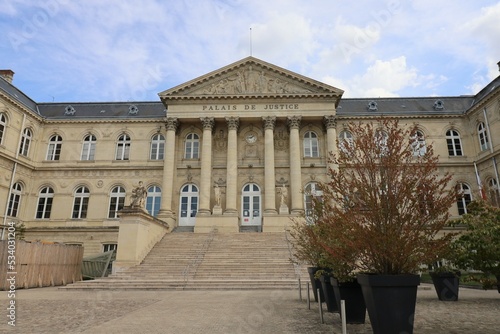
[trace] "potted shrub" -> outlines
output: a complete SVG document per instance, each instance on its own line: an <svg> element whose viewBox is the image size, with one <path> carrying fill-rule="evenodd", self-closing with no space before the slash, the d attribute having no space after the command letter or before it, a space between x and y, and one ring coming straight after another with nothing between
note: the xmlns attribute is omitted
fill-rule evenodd
<svg viewBox="0 0 500 334"><path fill-rule="evenodd" d="M437 166L438 159L434 154L432 145L426 144L414 134L418 132L414 126L400 127L396 119L381 118L375 123L350 123L347 127L353 138L338 143L338 151L330 160L335 168L330 169L328 182L323 184L323 210L329 214L323 223L327 224L340 249L356 250L356 269L364 274L357 274L357 279L361 286L374 333L412 333L417 287L420 282L419 272L421 264L428 263L444 252L451 242L452 234L437 234L446 226L449 216L448 210L455 202L458 194L456 188L447 186L452 178L449 174L440 175Z"/></svg>
<svg viewBox="0 0 500 334"><path fill-rule="evenodd" d="M489 205L484 200L470 202L467 208L468 213L452 223L453 226L465 227L465 231L457 238L453 241L452 245L455 255L455 264L461 269L480 271L481 275L471 275L466 279L477 281L481 283L484 289L490 288L496 286L500 294L500 208Z"/></svg>
<svg viewBox="0 0 500 334"><path fill-rule="evenodd" d="M319 289L321 301L325 301L324 296L319 278L316 274L321 269L320 264L322 258L323 250L321 246L314 242L313 236L316 228L315 225L306 224L304 219L293 219L290 230L290 234L292 238L292 251L293 255L292 262L300 265L302 264L306 264L313 292L315 302L318 302L317 289Z"/></svg>
<svg viewBox="0 0 500 334"><path fill-rule="evenodd" d="M460 271L448 265L441 265L439 266L434 266L433 270L429 272L436 292L439 300L444 301L457 301L459 293L459 280L461 273Z"/></svg>

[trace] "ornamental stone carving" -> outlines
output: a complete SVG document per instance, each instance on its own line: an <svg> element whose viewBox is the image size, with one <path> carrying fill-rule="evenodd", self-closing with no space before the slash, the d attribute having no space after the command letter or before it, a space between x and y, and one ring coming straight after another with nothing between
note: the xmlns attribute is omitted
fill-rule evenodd
<svg viewBox="0 0 500 334"><path fill-rule="evenodd" d="M274 130L276 119L276 117L274 116L265 116L267 117L262 117L264 123L264 127L265 129L269 129Z"/></svg>
<svg viewBox="0 0 500 334"><path fill-rule="evenodd" d="M332 115L327 115L329 116L324 116L324 124L327 129L331 128L335 128L336 126L336 117Z"/></svg>
<svg viewBox="0 0 500 334"><path fill-rule="evenodd" d="M225 117L227 124L229 130L238 130L239 124L239 118L237 117Z"/></svg>
<svg viewBox="0 0 500 334"><path fill-rule="evenodd" d="M178 127L179 123L178 119L173 117L168 117L166 121L166 127L167 131L176 131Z"/></svg>
<svg viewBox="0 0 500 334"><path fill-rule="evenodd" d="M215 117L201 117L200 119L204 130L212 130L215 123L214 118Z"/></svg>
<svg viewBox="0 0 500 334"><path fill-rule="evenodd" d="M287 123L290 129L297 129L300 127L301 117L302 116L291 116L287 117Z"/></svg>

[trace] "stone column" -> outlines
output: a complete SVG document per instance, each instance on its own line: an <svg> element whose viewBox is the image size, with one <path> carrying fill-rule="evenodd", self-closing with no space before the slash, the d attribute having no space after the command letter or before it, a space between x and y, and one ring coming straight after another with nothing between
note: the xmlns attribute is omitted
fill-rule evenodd
<svg viewBox="0 0 500 334"><path fill-rule="evenodd" d="M226 199L226 209L224 214L232 215L237 214L237 180L238 176L237 165L237 131L239 124L239 117L226 117L226 121L228 126L228 135L227 154Z"/></svg>
<svg viewBox="0 0 500 334"><path fill-rule="evenodd" d="M324 116L324 122L327 132L327 163L328 171L331 169L337 168L338 166L330 162L331 153L335 153L336 151L336 141L337 137L336 130L336 117L332 115L328 115L330 116Z"/></svg>
<svg viewBox="0 0 500 334"><path fill-rule="evenodd" d="M264 194L265 192L264 203L264 212L266 213L277 214L276 204L275 173L274 148L274 129L275 125L276 117L272 116L266 116L268 117L263 117L265 133L265 166L264 170L265 174Z"/></svg>
<svg viewBox="0 0 500 334"><path fill-rule="evenodd" d="M162 185L161 208L158 217L161 218L172 218L173 213L172 208L172 198L174 191L173 187L175 163L176 141L176 133L179 123L177 118L169 117L166 121L166 131L167 129L164 156L163 176Z"/></svg>
<svg viewBox="0 0 500 334"><path fill-rule="evenodd" d="M198 214L202 216L205 215L210 215L210 201L212 173L212 132L215 122L213 117L204 117L200 119L203 126L203 134L201 150L201 164L200 187L200 197Z"/></svg>
<svg viewBox="0 0 500 334"><path fill-rule="evenodd" d="M299 129L301 120L301 116L289 116L287 120L290 131L290 176L291 214L301 214L303 211L303 197L302 192L301 169L301 165L302 157L300 149Z"/></svg>

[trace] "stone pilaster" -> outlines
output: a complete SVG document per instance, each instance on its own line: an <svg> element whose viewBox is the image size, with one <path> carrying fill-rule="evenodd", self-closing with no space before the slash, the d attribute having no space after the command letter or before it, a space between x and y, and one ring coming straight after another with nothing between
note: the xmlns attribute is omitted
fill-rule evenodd
<svg viewBox="0 0 500 334"><path fill-rule="evenodd" d="M224 214L237 214L237 200L238 196L237 187L237 179L238 175L237 164L237 132L239 124L239 117L226 117L226 120L228 128L228 135L227 154L226 199L226 208Z"/></svg>
<svg viewBox="0 0 500 334"><path fill-rule="evenodd" d="M265 171L264 198L264 212L266 213L277 214L276 205L275 180L275 172L274 149L274 132L276 117L272 116L263 117L265 133L265 166L264 173Z"/></svg>
<svg viewBox="0 0 500 334"><path fill-rule="evenodd" d="M201 149L201 165L200 188L200 198L198 214L202 216L205 215L210 215L210 204L212 165L212 133L215 122L213 117L204 117L200 119L203 126L203 135Z"/></svg>
<svg viewBox="0 0 500 334"><path fill-rule="evenodd" d="M303 211L302 185L301 174L301 165L302 157L300 147L299 129L301 120L301 116L292 116L287 118L287 122L290 130L290 178L291 214L301 214Z"/></svg>

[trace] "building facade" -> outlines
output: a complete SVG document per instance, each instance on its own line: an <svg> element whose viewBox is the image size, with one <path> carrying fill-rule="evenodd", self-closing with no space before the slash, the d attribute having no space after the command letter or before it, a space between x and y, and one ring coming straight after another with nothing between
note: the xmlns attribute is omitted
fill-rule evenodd
<svg viewBox="0 0 500 334"><path fill-rule="evenodd" d="M79 103L36 103L12 84L13 71L1 71L0 88L0 210L3 226L12 221L24 226L26 240L43 240L84 245L86 256L115 248L119 229L118 210L129 204L132 191L141 181L147 189L146 208L150 214L174 227L192 227L195 232L209 232L215 227L221 232L238 232L245 229L268 232L283 231L292 218L308 212L311 196L320 195L315 188L317 182L327 180L328 152L336 152L338 139L350 138L345 124L354 121L369 122L381 116L397 117L402 125L417 126L421 150L431 143L439 157L439 171L452 173L455 185L463 190L465 195L450 212L455 217L466 212L468 202L479 196L484 196L495 205L499 204L497 158L500 151L500 76L495 79L476 95L402 98L342 98L343 91L252 57L251 56L178 86L159 93L160 100L155 102Z"/></svg>

